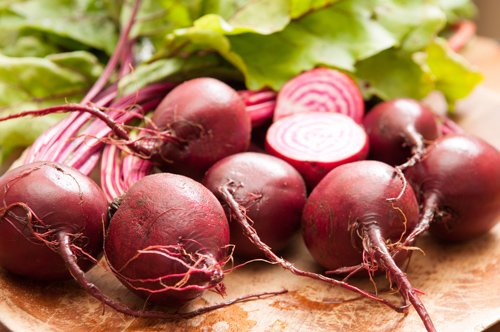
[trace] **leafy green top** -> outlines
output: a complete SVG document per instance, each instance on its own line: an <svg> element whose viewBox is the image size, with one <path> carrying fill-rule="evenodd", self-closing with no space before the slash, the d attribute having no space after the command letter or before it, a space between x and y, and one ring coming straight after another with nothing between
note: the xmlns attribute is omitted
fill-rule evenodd
<svg viewBox="0 0 500 332"><path fill-rule="evenodd" d="M277 90L289 79L301 72L319 66L335 67L346 72L358 82L367 98L374 95L384 99L404 96L423 99L432 89L441 91L451 105L458 99L465 97L482 78L460 56L450 51L439 36L449 24L475 13L471 0L183 0L143 0L132 34L136 41L135 56L138 63L134 72L119 83L124 94L151 83L165 79L177 81L196 76L210 75L241 82L251 89L270 87ZM130 16L131 0L8 0L0 3L0 111L8 112L70 101L78 101L101 73L103 66L117 43L119 27ZM0 158L6 156L17 146L27 145L58 118L24 119L0 123Z"/></svg>

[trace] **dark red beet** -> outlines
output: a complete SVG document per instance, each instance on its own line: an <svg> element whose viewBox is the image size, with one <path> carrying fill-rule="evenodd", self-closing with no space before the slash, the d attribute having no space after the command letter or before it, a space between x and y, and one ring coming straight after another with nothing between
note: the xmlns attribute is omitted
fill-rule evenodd
<svg viewBox="0 0 500 332"><path fill-rule="evenodd" d="M474 136L465 134L450 134L441 138L428 148L421 161L407 170L406 174L409 181L413 186L423 207L422 218L412 237L426 230L430 226L431 233L442 240L453 241L463 241L479 236L487 232L499 221L500 213L500 152L488 143Z"/></svg>
<svg viewBox="0 0 500 332"><path fill-rule="evenodd" d="M102 252L104 224L107 210L107 202L101 190L94 181L72 168L52 162L36 162L10 170L0 178L1 217L0 222L0 266L13 273L34 279L51 280L66 279L71 277L58 251L59 246L58 233L64 232L70 237L72 250L78 258L78 264L83 270L87 270L95 264L95 260ZM29 213L33 214L30 218Z"/></svg>
<svg viewBox="0 0 500 332"><path fill-rule="evenodd" d="M306 190L304 181L298 172L290 165L281 159L261 153L248 152L237 154L224 158L212 166L206 173L203 184L215 194L218 198L222 199L219 189L224 185L230 184L234 189L233 195L237 202L244 208L249 219L253 222L253 226L263 241L275 251L279 251L285 248L292 236L299 227L302 211L306 197ZM231 230L231 243L235 245L235 254L251 258L263 256L262 251L250 242L237 222L230 222Z"/></svg>
<svg viewBox="0 0 500 332"><path fill-rule="evenodd" d="M425 147L425 143L435 140L439 135L438 125L435 116L432 111L423 104L415 100L409 99L396 99L389 101L380 103L371 110L364 118L363 124L368 135L370 147L369 158L381 161L391 165L396 166L406 163L403 168L410 166L422 155Z"/></svg>
<svg viewBox="0 0 500 332"><path fill-rule="evenodd" d="M222 289L223 265L227 258L229 239L229 226L223 209L214 195L198 182L184 176L164 173L147 176L132 186L125 195L117 211L111 219L105 242L105 254L112 269L123 283L134 292L152 302L171 305L178 305L200 296L203 290L214 287Z"/></svg>
<svg viewBox="0 0 500 332"><path fill-rule="evenodd" d="M186 82L178 86L169 93L160 104L152 117L152 121L159 130L171 130L173 135L182 141L180 143L170 142L164 143L159 151L160 157L171 162L164 167L169 171L190 176L194 178L201 178L206 170L217 161L231 154L246 151L250 143L251 124L249 115L245 110L245 105L234 89L222 82L211 78L198 78Z"/></svg>
<svg viewBox="0 0 500 332"><path fill-rule="evenodd" d="M382 236L394 243L401 239L403 233L415 227L418 219L418 205L412 190L409 186L395 206L403 206L407 220L406 226L399 210L392 208L392 203L386 199L397 197L402 189L402 184L400 178L394 175L393 169L387 165L376 161L348 163L337 171L329 173L313 191L307 201L303 216L303 234L305 242L312 256L324 267L328 270L334 270L341 267L352 266L362 263L362 255L363 250L362 239L356 236L355 229L362 229L364 218L375 217L383 232Z"/></svg>
<svg viewBox="0 0 500 332"><path fill-rule="evenodd" d="M315 188L309 196L303 211L302 228L305 244L314 258L324 267L329 270L336 270L346 267L363 264L366 269L371 270L383 269L392 282L396 285L405 301L410 301L417 311L429 331L435 330L430 317L404 273L398 267L391 256L391 247L397 246L416 225L418 218L418 204L413 191L410 186L405 186L403 181L393 168L386 164L376 161L360 161L340 166L331 171Z"/></svg>

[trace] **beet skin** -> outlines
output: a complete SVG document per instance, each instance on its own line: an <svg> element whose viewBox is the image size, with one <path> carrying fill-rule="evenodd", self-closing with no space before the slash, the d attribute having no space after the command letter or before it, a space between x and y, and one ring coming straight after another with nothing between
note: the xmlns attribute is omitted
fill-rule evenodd
<svg viewBox="0 0 500 332"><path fill-rule="evenodd" d="M10 170L0 178L0 198L2 214L0 222L0 266L13 273L33 279L48 280L55 280L72 278L57 250L59 245L57 237L58 231L63 231L70 235L72 244L78 246L89 255L97 259L102 252L104 224L107 210L107 202L102 191L95 182L75 169L52 162L36 162ZM85 271L95 264L77 250L73 250L77 257L79 266ZM10 209L6 207L16 203L24 203L40 220L33 216L30 223L27 217L27 210L18 205ZM39 236L52 243L53 247L49 248L46 243L36 238L30 228L30 224Z"/></svg>
<svg viewBox="0 0 500 332"><path fill-rule="evenodd" d="M216 287L222 280L222 264L228 254L229 234L229 226L223 209L215 196L198 182L184 176L166 173L160 173L147 176L132 186L125 195L118 209L111 219L105 242L105 252L108 262L119 279L131 290L151 302L169 305L178 305L200 296L204 289L212 286ZM192 273L187 273L188 266L193 267ZM176 289L168 288L180 282Z"/></svg>

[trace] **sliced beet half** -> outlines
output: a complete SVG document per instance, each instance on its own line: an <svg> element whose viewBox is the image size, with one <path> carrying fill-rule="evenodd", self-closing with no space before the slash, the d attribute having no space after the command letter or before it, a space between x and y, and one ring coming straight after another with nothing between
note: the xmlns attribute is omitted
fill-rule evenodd
<svg viewBox="0 0 500 332"><path fill-rule="evenodd" d="M344 114L350 116L356 123L361 123L365 110L363 97L359 88L355 82L346 74L337 70L326 68L316 68L305 72L295 77L286 83L279 92L274 113L274 122L292 114L306 112L328 112Z"/></svg>
<svg viewBox="0 0 500 332"><path fill-rule="evenodd" d="M266 151L288 162L300 172L306 182L307 186L311 189L331 170L338 166L346 163L365 159L368 154L368 138L365 130L351 118L345 115L337 113L310 112L294 114L275 122L270 126L266 136Z"/></svg>

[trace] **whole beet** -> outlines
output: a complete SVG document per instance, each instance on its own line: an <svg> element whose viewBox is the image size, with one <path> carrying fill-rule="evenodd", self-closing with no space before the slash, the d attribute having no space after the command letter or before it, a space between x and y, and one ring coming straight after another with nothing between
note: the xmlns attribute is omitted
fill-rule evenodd
<svg viewBox="0 0 500 332"><path fill-rule="evenodd" d="M395 168L378 161L359 161L339 166L331 171L314 189L307 200L303 213L302 230L304 241L312 256L324 267L329 270L338 270L346 267L361 266L370 271L383 270L398 289L404 300L409 302L414 306L428 331L435 331L431 318L405 274L397 265L392 256L391 247L398 248L398 243L401 243L417 224L418 216L418 204L414 193L410 186L405 186L401 173L397 173Z"/></svg>
<svg viewBox="0 0 500 332"><path fill-rule="evenodd" d="M171 130L173 135L180 141L163 143L159 151L159 156L166 170L200 179L206 170L217 161L231 154L246 151L250 143L251 121L244 104L236 91L221 81L211 78L198 78L187 81L173 89L163 100L157 108L152 117L152 123L160 130Z"/></svg>
<svg viewBox="0 0 500 332"><path fill-rule="evenodd" d="M412 185L423 208L422 217L413 237L429 228L432 234L441 239L448 241L461 241L471 239L487 232L498 222L500 215L500 152L482 139L466 134L450 134L440 138L428 148L421 161L406 171L406 176Z"/></svg>
<svg viewBox="0 0 500 332"><path fill-rule="evenodd" d="M223 209L215 196L201 184L185 176L166 173L160 173L145 177L133 185L122 199L118 209L111 219L105 242L105 253L110 266L122 283L134 292L152 302L170 305L180 305L201 295L204 289L220 286L223 277L222 266L227 257L229 240L229 226Z"/></svg>
<svg viewBox="0 0 500 332"><path fill-rule="evenodd" d="M80 249L96 260L102 252L104 224L107 210L107 202L102 191L95 182L75 169L57 163L40 161L10 170L0 178L0 200L1 204L0 235L0 266L12 273L34 279L47 280L55 280L72 278L58 250L61 245L57 234L64 232L70 239L70 244L79 250L71 250L78 259L80 269L87 270L96 263L81 253Z"/></svg>
<svg viewBox="0 0 500 332"><path fill-rule="evenodd" d="M401 98L380 103L373 108L365 117L363 121L364 126L369 138L370 148L369 158L381 161L394 166L405 164L413 155L415 159L419 158L423 152L426 142L435 140L439 135L439 131L436 117L430 109L422 103L412 99ZM412 165L416 160L410 162Z"/></svg>
<svg viewBox="0 0 500 332"><path fill-rule="evenodd" d="M215 164L208 170L202 183L215 194L225 204L219 191L222 186L229 184L234 188L233 197L245 210L247 216L253 222L253 226L263 242L270 246L275 251L279 251L285 248L293 234L298 230L302 211L306 197L306 190L304 181L298 172L290 165L281 159L261 153L245 152L226 157ZM240 225L235 222L230 222L231 232L231 243L235 245L235 251L237 255L250 258L264 256L263 252L248 240ZM232 214L228 211L228 218Z"/></svg>
<svg viewBox="0 0 500 332"><path fill-rule="evenodd" d="M329 173L311 193L304 208L302 223L302 233L307 247L314 258L324 267L328 270L335 270L342 267L358 265L363 262L362 254L365 249L363 245L365 237L359 236L366 225L375 221L383 238L393 243L398 241L417 224L418 216L418 205L413 191L409 186L404 192L400 199L395 202L388 200L399 195L403 187L401 179L395 175L393 168L381 162L375 161L364 161L342 165L342 167Z"/></svg>

